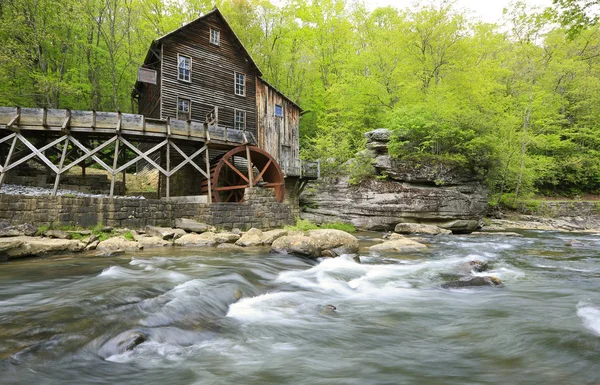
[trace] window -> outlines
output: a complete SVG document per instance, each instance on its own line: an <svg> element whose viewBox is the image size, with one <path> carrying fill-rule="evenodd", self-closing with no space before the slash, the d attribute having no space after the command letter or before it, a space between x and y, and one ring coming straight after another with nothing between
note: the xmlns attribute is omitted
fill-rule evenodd
<svg viewBox="0 0 600 385"><path fill-rule="evenodd" d="M187 82L191 82L191 58L186 56L178 55L178 80L186 81Z"/></svg>
<svg viewBox="0 0 600 385"><path fill-rule="evenodd" d="M283 117L283 109L281 105L275 105L275 109L274 114L276 117Z"/></svg>
<svg viewBox="0 0 600 385"><path fill-rule="evenodd" d="M181 98L177 98L177 119L180 120L190 120L191 118L191 103L190 99Z"/></svg>
<svg viewBox="0 0 600 385"><path fill-rule="evenodd" d="M245 74L241 73L235 72L235 94L241 96L245 96Z"/></svg>
<svg viewBox="0 0 600 385"><path fill-rule="evenodd" d="M220 42L220 34L219 30L213 29L211 27L210 32L210 43L218 46Z"/></svg>
<svg viewBox="0 0 600 385"><path fill-rule="evenodd" d="M234 128L240 130L245 130L246 128L246 112L242 110L235 110L235 121Z"/></svg>

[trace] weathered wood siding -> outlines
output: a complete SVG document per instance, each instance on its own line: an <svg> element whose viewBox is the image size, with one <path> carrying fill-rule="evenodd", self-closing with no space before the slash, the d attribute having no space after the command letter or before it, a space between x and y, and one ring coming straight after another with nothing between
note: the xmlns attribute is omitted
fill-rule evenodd
<svg viewBox="0 0 600 385"><path fill-rule="evenodd" d="M300 110L279 93L267 84L263 82L257 77L256 82L257 86L256 91L258 122L258 134L257 138L259 146L264 149L274 157L279 162L282 167L288 165L292 166L298 162L299 158L299 128ZM281 105L283 109L283 117L275 117L275 105Z"/></svg>
<svg viewBox="0 0 600 385"><path fill-rule="evenodd" d="M145 65L146 68L149 68L157 71L157 83L156 85L145 83L139 83L138 90L140 96L138 100L138 113L150 118L160 119L160 98L161 94L160 81L161 81L160 64L157 57L152 58L155 62Z"/></svg>
<svg viewBox="0 0 600 385"><path fill-rule="evenodd" d="M234 127L234 109L246 110L246 129L256 134L256 109L255 86L256 71L236 44L236 40L218 15L213 14L162 40L163 63L162 94L162 119L177 117L177 97L187 98L191 100L191 114L192 120L204 121L205 117L215 106L219 107L219 124ZM191 83L178 80L178 54L191 57ZM246 97L235 95L234 88L234 72L246 73ZM210 27L220 30L220 46L215 46L209 42Z"/></svg>

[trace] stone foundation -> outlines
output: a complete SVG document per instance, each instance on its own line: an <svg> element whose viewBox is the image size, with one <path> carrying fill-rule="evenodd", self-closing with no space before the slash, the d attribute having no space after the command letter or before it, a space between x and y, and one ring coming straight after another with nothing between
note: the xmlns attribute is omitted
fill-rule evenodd
<svg viewBox="0 0 600 385"><path fill-rule="evenodd" d="M0 195L0 221L6 221L14 225L28 223L38 226L51 225L55 226L74 225L92 227L101 224L105 226L134 229L142 229L147 225L172 227L176 218L189 218L225 229L237 228L246 229L253 227L264 229L278 228L295 223L295 217L289 203L277 203L271 189L252 188L245 191L245 203L212 203L214 204L151 199L103 198L89 197Z"/></svg>

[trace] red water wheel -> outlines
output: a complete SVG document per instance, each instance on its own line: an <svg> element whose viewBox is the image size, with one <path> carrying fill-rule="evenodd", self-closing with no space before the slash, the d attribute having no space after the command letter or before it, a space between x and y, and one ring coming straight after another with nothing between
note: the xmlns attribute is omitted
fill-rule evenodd
<svg viewBox="0 0 600 385"><path fill-rule="evenodd" d="M277 162L269 153L255 146L240 146L231 150L221 157L216 165L211 170L211 181L213 194L213 201L218 202L239 202L243 201L245 189L251 186L251 181L253 187L269 188L274 190L275 196L278 202L283 202L285 193L284 176ZM249 169L252 169L252 178L249 177Z"/></svg>

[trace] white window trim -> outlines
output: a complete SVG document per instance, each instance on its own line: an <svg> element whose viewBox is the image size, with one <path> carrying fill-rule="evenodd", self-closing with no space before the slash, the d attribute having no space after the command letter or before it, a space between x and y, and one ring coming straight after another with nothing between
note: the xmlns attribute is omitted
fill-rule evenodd
<svg viewBox="0 0 600 385"><path fill-rule="evenodd" d="M211 27L209 30L209 42L214 45L216 46L220 46L220 30L216 29ZM217 41L215 42L213 42L212 36L214 30L217 34Z"/></svg>
<svg viewBox="0 0 600 385"><path fill-rule="evenodd" d="M238 129L237 126L237 114L238 112L242 112L244 116L244 125L242 129L243 130L245 131L247 127L247 114L245 110L238 109L234 109L234 129Z"/></svg>
<svg viewBox="0 0 600 385"><path fill-rule="evenodd" d="M247 77L245 73L239 72L234 72L234 93L235 95L245 97L246 95L246 86L247 80L246 82ZM237 75L239 74L244 76L243 89L243 94L241 94L237 93Z"/></svg>
<svg viewBox="0 0 600 385"><path fill-rule="evenodd" d="M177 99L176 114L176 118L179 119L180 110L179 109L179 101L182 100L187 100L188 102L188 107L189 111L188 112L188 116L186 120L191 120L192 110L192 100L189 98L183 97L179 97L178 95Z"/></svg>
<svg viewBox="0 0 600 385"><path fill-rule="evenodd" d="M284 116L284 112L283 105L276 104L275 103L273 112L275 117L279 117L283 118ZM281 108L281 116L277 115L276 111L278 106Z"/></svg>
<svg viewBox="0 0 600 385"><path fill-rule="evenodd" d="M177 54L177 79L184 82L191 83L192 75L192 67L193 61L191 56L181 55L182 54ZM190 74L190 79L188 80L183 79L178 75L180 75L179 71L180 67L180 57L187 58L189 59L190 63L190 70L189 68Z"/></svg>

